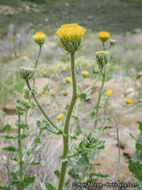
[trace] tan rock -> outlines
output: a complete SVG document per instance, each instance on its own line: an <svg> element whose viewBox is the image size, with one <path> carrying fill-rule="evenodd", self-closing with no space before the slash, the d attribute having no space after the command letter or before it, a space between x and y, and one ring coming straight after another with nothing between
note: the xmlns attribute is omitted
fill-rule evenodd
<svg viewBox="0 0 142 190"><path fill-rule="evenodd" d="M12 104L6 104L8 105L4 105L3 110L5 113L10 114L15 114L16 112L16 105Z"/></svg>

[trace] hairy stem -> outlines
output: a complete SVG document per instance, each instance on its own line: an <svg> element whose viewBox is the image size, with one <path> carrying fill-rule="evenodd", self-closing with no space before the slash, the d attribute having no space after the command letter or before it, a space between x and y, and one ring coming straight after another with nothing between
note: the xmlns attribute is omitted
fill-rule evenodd
<svg viewBox="0 0 142 190"><path fill-rule="evenodd" d="M64 127L63 142L63 155L66 156L67 156L69 149L68 143L69 139L69 125L72 112L77 98L76 95L76 84L75 71L74 54L73 52L71 55L71 69L73 85L73 93L71 101L67 115ZM67 165L68 162L66 161L67 162L62 162L61 168L61 172L59 181L58 190L62 190L63 188L63 186L65 178L66 171Z"/></svg>
<svg viewBox="0 0 142 190"><path fill-rule="evenodd" d="M42 45L39 45L39 52L34 66L34 70L36 70L37 64L38 66L39 58L41 53L41 49ZM35 76L33 79L33 88L35 84Z"/></svg>
<svg viewBox="0 0 142 190"><path fill-rule="evenodd" d="M32 91L31 87L28 80L26 80L27 87L28 87L33 97L33 98L35 101L37 105L37 106L41 112L47 120L52 126L58 130L60 129L51 121L51 120L45 112L39 103L35 95ZM51 132L50 129L49 131ZM53 132L52 131L52 133L53 133Z"/></svg>
<svg viewBox="0 0 142 190"><path fill-rule="evenodd" d="M22 159L23 155L22 153L21 138L21 129L22 128L18 127L18 146L19 160L20 175L20 179L22 182L23 178L23 163ZM18 123L20 123L20 115L18 115ZM23 190L24 188L22 184L20 187L20 190Z"/></svg>

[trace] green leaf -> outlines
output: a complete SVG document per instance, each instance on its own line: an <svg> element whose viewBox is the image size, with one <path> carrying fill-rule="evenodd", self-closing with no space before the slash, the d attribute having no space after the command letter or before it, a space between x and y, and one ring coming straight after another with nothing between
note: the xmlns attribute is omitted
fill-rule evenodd
<svg viewBox="0 0 142 190"><path fill-rule="evenodd" d="M56 188L55 184L47 182L43 183L40 183L40 186L42 190L56 190Z"/></svg>
<svg viewBox="0 0 142 190"><path fill-rule="evenodd" d="M4 135L6 136L2 136L6 139L14 139L17 138L12 136L6 135Z"/></svg>
<svg viewBox="0 0 142 190"><path fill-rule="evenodd" d="M139 124L139 129L142 133L142 122L140 121L136 122Z"/></svg>
<svg viewBox="0 0 142 190"><path fill-rule="evenodd" d="M108 175L107 175L100 173L93 172L89 174L90 178L92 176L102 177L103 178L108 178L110 176Z"/></svg>
<svg viewBox="0 0 142 190"><path fill-rule="evenodd" d="M141 181L142 181L142 162L138 160L130 159L129 162L129 167L130 171L134 173L136 178Z"/></svg>
<svg viewBox="0 0 142 190"><path fill-rule="evenodd" d="M90 112L90 117L93 118L95 117L95 112Z"/></svg>
<svg viewBox="0 0 142 190"><path fill-rule="evenodd" d="M6 132L4 131L9 131L11 129L11 125L7 123L7 125L6 123L3 127L3 131Z"/></svg>
<svg viewBox="0 0 142 190"><path fill-rule="evenodd" d="M72 119L73 118L76 120L78 120L78 117L76 115L72 115Z"/></svg>
<svg viewBox="0 0 142 190"><path fill-rule="evenodd" d="M85 93L80 93L82 94L77 94L77 97L81 99L86 100L86 96L87 97Z"/></svg>
<svg viewBox="0 0 142 190"><path fill-rule="evenodd" d="M133 138L131 139L137 140L135 136L131 133L128 134Z"/></svg>
<svg viewBox="0 0 142 190"><path fill-rule="evenodd" d="M59 170L55 170L54 173L57 177L59 180L60 175L60 171Z"/></svg>
<svg viewBox="0 0 142 190"><path fill-rule="evenodd" d="M31 176L26 176L22 182L23 185L28 185L34 183L35 179L35 176L29 177Z"/></svg>
<svg viewBox="0 0 142 190"><path fill-rule="evenodd" d="M81 128L79 127L81 126L77 126L76 131L76 135L79 136L82 132Z"/></svg>
<svg viewBox="0 0 142 190"><path fill-rule="evenodd" d="M18 150L16 148L12 146L7 146L9 147L4 147L3 150L12 152L16 152Z"/></svg>
<svg viewBox="0 0 142 190"><path fill-rule="evenodd" d="M22 139L20 140L27 138L28 136L28 135L23 133L23 135L22 133L19 139Z"/></svg>
<svg viewBox="0 0 142 190"><path fill-rule="evenodd" d="M67 156L63 155L59 157L59 160L62 162L67 162L68 160Z"/></svg>
<svg viewBox="0 0 142 190"><path fill-rule="evenodd" d="M106 126L102 129L104 130L113 128L112 127L112 125L107 125L109 126Z"/></svg>
<svg viewBox="0 0 142 190"><path fill-rule="evenodd" d="M17 123L16 126L23 129L28 128L28 124L22 123Z"/></svg>

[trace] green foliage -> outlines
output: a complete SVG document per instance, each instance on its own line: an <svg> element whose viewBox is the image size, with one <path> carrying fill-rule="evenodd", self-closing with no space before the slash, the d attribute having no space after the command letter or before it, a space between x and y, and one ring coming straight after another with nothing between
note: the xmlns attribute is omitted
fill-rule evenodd
<svg viewBox="0 0 142 190"><path fill-rule="evenodd" d="M131 159L129 159L129 168L132 173L134 173L136 179L134 180L138 183L138 187L135 189L138 189L136 190L141 189L142 185L142 122L139 121L138 123L139 125L140 134L137 140L135 137L132 138L136 139L136 151Z"/></svg>

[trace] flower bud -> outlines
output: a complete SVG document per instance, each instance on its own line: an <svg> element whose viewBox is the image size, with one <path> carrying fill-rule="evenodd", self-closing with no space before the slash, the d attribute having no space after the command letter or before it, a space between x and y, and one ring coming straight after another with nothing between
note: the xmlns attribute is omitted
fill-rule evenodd
<svg viewBox="0 0 142 190"><path fill-rule="evenodd" d="M25 80L29 80L33 78L34 76L34 69L29 67L21 67L19 71L19 74L21 78Z"/></svg>
<svg viewBox="0 0 142 190"><path fill-rule="evenodd" d="M110 40L110 46L114 47L117 43L117 40Z"/></svg>
<svg viewBox="0 0 142 190"><path fill-rule="evenodd" d="M100 51L96 52L96 61L98 65L102 67L106 64L108 63L108 57L109 53L106 51Z"/></svg>

